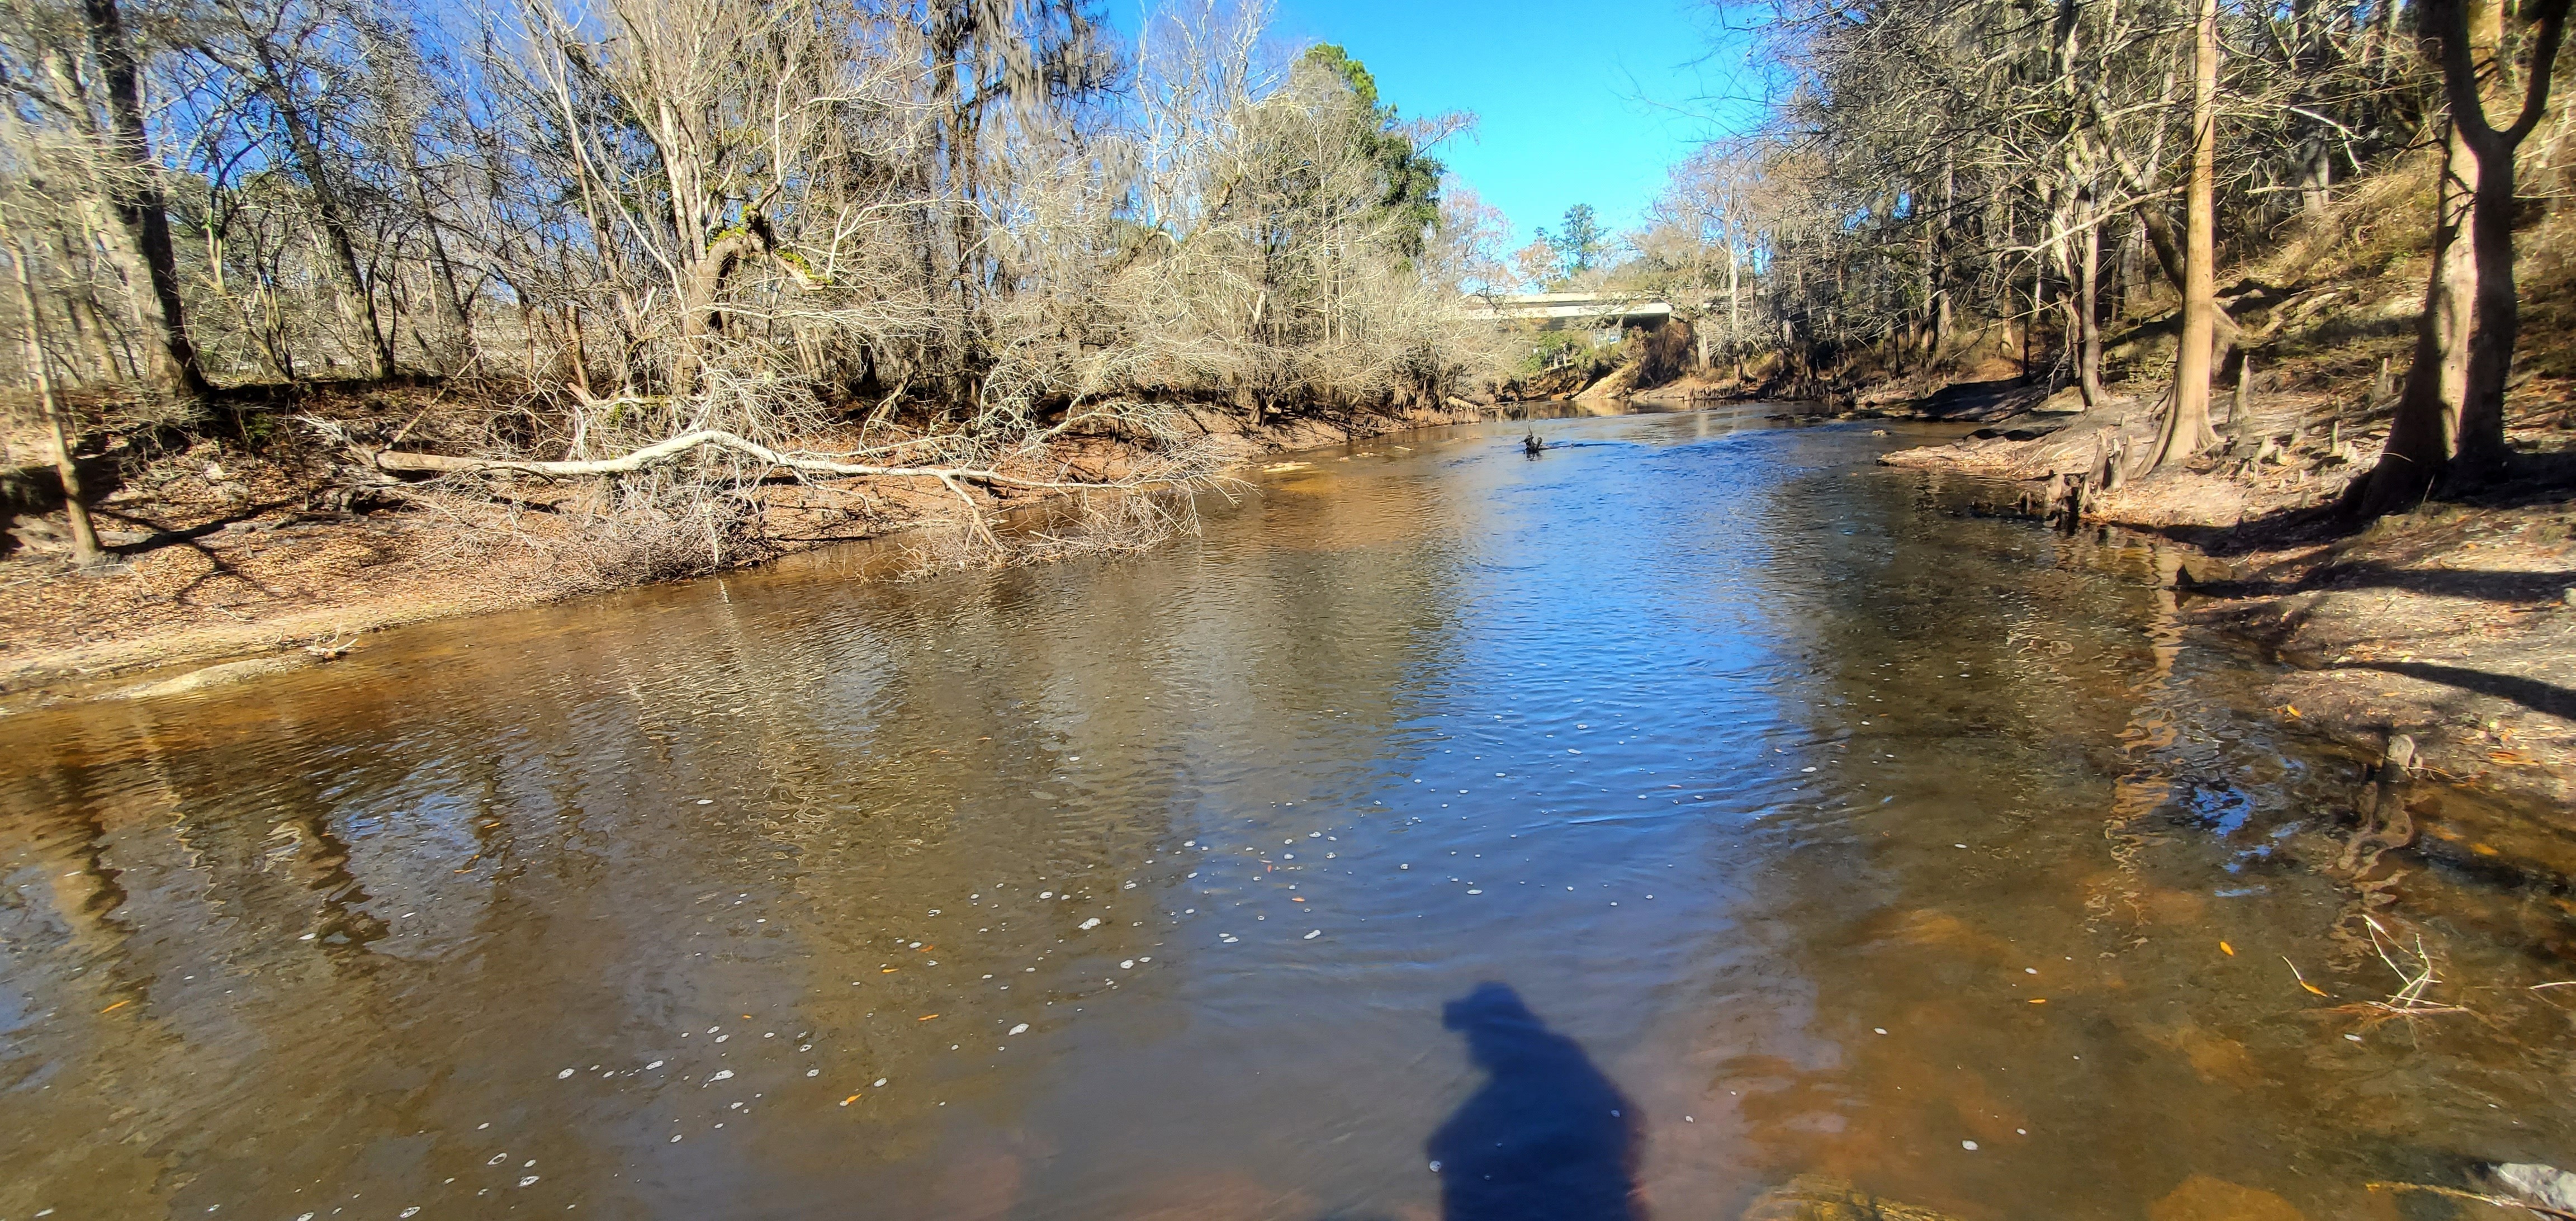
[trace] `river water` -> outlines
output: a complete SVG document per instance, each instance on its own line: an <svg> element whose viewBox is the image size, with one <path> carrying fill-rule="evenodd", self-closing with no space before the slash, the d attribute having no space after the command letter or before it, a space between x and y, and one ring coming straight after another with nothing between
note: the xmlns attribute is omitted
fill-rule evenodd
<svg viewBox="0 0 2576 1221"><path fill-rule="evenodd" d="M2382 922L2442 965L2435 997L2477 1012L2371 1022L2401 979L2364 946L2354 892L2325 877L2355 768L2290 740L2250 703L2260 664L2174 629L2169 557L2139 538L2063 535L1961 512L1963 493L1870 459L1929 434L1846 425L1781 429L1743 410L1543 423L1558 448L1524 457L1516 424L1433 430L1306 456L1209 509L1204 536L1145 556L891 582L857 580L869 552L809 556L758 572L381 635L344 663L220 692L12 717L0 783L0 1216L1180 1218L1725 1218L1801 1174L1966 1218L2441 1217L2448 1205L2365 1190L2373 1180L2455 1183L2467 1158L2576 1161L2564 996L2565 893L2421 867Z"/></svg>

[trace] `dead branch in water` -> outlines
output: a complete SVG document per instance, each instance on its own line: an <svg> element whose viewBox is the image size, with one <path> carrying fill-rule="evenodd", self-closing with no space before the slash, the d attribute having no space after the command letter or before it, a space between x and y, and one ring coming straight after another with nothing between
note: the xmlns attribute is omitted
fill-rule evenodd
<svg viewBox="0 0 2576 1221"><path fill-rule="evenodd" d="M2379 921L2365 913L2362 917L2370 931L2372 947L2384 964L2401 979L2401 986L2384 1001L2370 1001L2340 1006L2326 1012L2361 1015L2363 1028L2373 1027L2393 1019L2408 1019L2449 1014L2479 1015L2464 1006L2440 1003L2427 999L2427 992L2438 982L2433 961L2419 933L2412 950L2407 950ZM2401 965L2391 951L2413 958L2412 967Z"/></svg>

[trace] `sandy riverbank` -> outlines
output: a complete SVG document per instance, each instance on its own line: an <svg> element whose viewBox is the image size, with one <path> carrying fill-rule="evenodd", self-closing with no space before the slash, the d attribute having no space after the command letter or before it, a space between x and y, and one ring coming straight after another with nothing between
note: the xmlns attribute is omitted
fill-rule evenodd
<svg viewBox="0 0 2576 1221"><path fill-rule="evenodd" d="M42 517L20 525L36 541L0 561L0 700L17 709L72 698L159 693L322 662L374 632L404 624L500 611L648 583L649 569L596 562L594 547L574 545L566 517L541 498L508 507L443 511L436 504L328 514L308 511L315 491L309 463L247 461L209 446L188 476L118 493L97 508L113 561L94 570L72 570L44 540ZM742 567L821 547L884 538L959 520L955 495L928 480L779 481L762 490L766 539L725 566ZM1184 413L1205 443L1239 466L1268 454L1483 418L1484 408L1454 405L1403 411L1305 414L1255 426L1242 416L1210 410ZM1026 464L1057 478L1110 479L1128 457L1114 441L1073 438ZM973 490L980 511L998 513L1039 505L1050 496Z"/></svg>

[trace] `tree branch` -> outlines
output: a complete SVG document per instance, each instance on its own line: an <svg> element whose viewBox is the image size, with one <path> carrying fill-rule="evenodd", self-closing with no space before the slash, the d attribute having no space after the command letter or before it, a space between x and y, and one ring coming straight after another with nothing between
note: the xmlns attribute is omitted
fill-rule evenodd
<svg viewBox="0 0 2576 1221"><path fill-rule="evenodd" d="M1190 474L1108 483L1025 479L982 468L951 466L892 466L850 463L774 450L731 433L714 430L694 430L610 459L575 461L539 461L382 451L371 456L375 467L386 472L407 474L510 473L550 477L593 477L632 473L677 459L706 446L738 452L768 465L808 474L861 477L931 478L953 487L956 480L1037 490L1072 490L1146 486L1191 482Z"/></svg>

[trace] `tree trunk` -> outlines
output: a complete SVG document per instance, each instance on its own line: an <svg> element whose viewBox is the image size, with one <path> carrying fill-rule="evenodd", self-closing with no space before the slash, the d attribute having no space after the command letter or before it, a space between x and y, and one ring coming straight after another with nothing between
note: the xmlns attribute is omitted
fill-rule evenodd
<svg viewBox="0 0 2576 1221"><path fill-rule="evenodd" d="M2141 265L2144 243L2143 228L2133 228L2126 233L2120 243L2117 263L2119 291L2115 299L2120 312L2124 314L2138 301L2144 278Z"/></svg>
<svg viewBox="0 0 2576 1221"><path fill-rule="evenodd" d="M97 562L103 553L86 505L65 414L42 339L42 325L33 278L24 247L13 238L10 245L26 345L29 370L38 388L41 408L53 442L56 470L66 508L74 562L85 566Z"/></svg>
<svg viewBox="0 0 2576 1221"><path fill-rule="evenodd" d="M319 146L292 107L281 86L271 91L274 102L280 108L295 154L316 202L330 253L350 303L356 307L356 321L364 332L363 345L370 358L372 376L380 381L392 378L396 374L395 351L378 315L373 292L359 265L349 220L336 191L328 179Z"/></svg>
<svg viewBox="0 0 2576 1221"><path fill-rule="evenodd" d="M2453 475L2474 484L2502 477L2511 457L2505 434L2505 396L2520 327L2512 226L2516 209L2516 152L2544 115L2570 0L2546 0L2522 6L2526 17L2538 20L2539 28L2527 74L2525 106L2513 125L2500 131L2489 125L2476 81L2477 69L2466 53L2445 56L2446 85L2454 107L2471 112L2462 127L2477 161L2470 234L2476 278L2466 393L2462 403L2459 445ZM2464 38L2466 0L2429 4L2427 16L2449 16L2455 40Z"/></svg>
<svg viewBox="0 0 2576 1221"><path fill-rule="evenodd" d="M2324 218L2330 205L2333 174L2332 148L2328 138L2320 133L2304 161L2301 171L2300 188L2304 212L2312 220Z"/></svg>
<svg viewBox="0 0 2576 1221"><path fill-rule="evenodd" d="M2494 479L2510 459L2504 436L2504 391L2518 334L2518 303L2513 268L2514 152L2545 114L2555 59L2569 7L2568 0L2541 0L2524 11L2538 25L2521 114L2513 125L2499 131L2488 123L2483 92L2501 36L2501 19L2494 0L2428 0L2420 18L2424 41L2442 67L2450 119L2434 239L2434 264L2415 349L2381 460L2356 490L2355 510L2369 517L2409 507L2437 490Z"/></svg>
<svg viewBox="0 0 2576 1221"><path fill-rule="evenodd" d="M2099 316L2100 223L2090 217L2090 200L2086 204L2088 218L2083 231L2076 270L2075 305L2078 312L2078 381L2084 403L2089 408L2099 407L2103 399L2101 379L2102 339Z"/></svg>
<svg viewBox="0 0 2576 1221"><path fill-rule="evenodd" d="M394 344L379 320L373 292L359 265L349 214L331 178L318 137L290 88L291 71L277 61L278 52L268 32L254 27L237 9L233 14L241 29L250 55L255 59L254 84L277 114L298 172L304 177L320 218L327 255L342 283L345 303L354 309L350 322L364 331L362 348L367 354L371 373L378 381L392 378L396 372Z"/></svg>
<svg viewBox="0 0 2576 1221"><path fill-rule="evenodd" d="M2150 201L2141 201L2134 209L2147 242L2164 277L2178 292L2187 291L2187 260L2181 248L2175 242L2170 220L2160 205Z"/></svg>
<svg viewBox="0 0 2576 1221"><path fill-rule="evenodd" d="M2475 160L2453 125L2446 125L2444 171L2438 187L2431 273L2412 357L2392 419L2390 436L2378 463L2367 477L2359 509L2369 517L2410 508L2428 496L2447 471L2458 440L2468 380L2468 343L2477 272L2467 231L2474 223L2472 204Z"/></svg>
<svg viewBox="0 0 2576 1221"><path fill-rule="evenodd" d="M65 293L65 303L78 340L88 354L98 380L112 383L122 379L124 372L118 358L116 341L90 277L81 271L73 237L57 232L55 250L73 284Z"/></svg>
<svg viewBox="0 0 2576 1221"><path fill-rule="evenodd" d="M698 261L684 268L685 286L681 299L683 349L674 389L685 392L693 388L702 371L706 345L725 330L726 320L721 298L726 282L743 260L770 250L770 233L765 222L755 215L745 226L729 231L708 244Z"/></svg>
<svg viewBox="0 0 2576 1221"><path fill-rule="evenodd" d="M1954 329L1954 309L1950 275L1953 241L1943 240L1936 244L1936 260L1941 274L1935 282L1935 303L1933 333L1933 348L1936 362L1948 355L1952 345ZM1946 145L1943 150L1943 190L1942 223L1944 238L1949 236L1950 227L1957 224L1957 189L1954 150Z"/></svg>
<svg viewBox="0 0 2576 1221"><path fill-rule="evenodd" d="M2210 385L2216 333L2214 248L2215 100L2218 73L2217 0L2201 0L2195 51L2194 144L2191 176L2188 187L2183 321L2172 402L2164 420L2152 466L2154 470L2180 465L2217 441L2209 419Z"/></svg>
<svg viewBox="0 0 2576 1221"><path fill-rule="evenodd" d="M1728 275L1729 321L1727 340L1730 348L1741 349L1740 260L1730 238Z"/></svg>
<svg viewBox="0 0 2576 1221"><path fill-rule="evenodd" d="M145 381L153 391L195 397L208 389L198 357L187 331L167 213L146 132L139 68L116 0L83 0L87 34L105 88L109 125L106 135L108 171L103 177L107 209L115 218L137 275L129 279L137 320L146 333Z"/></svg>

